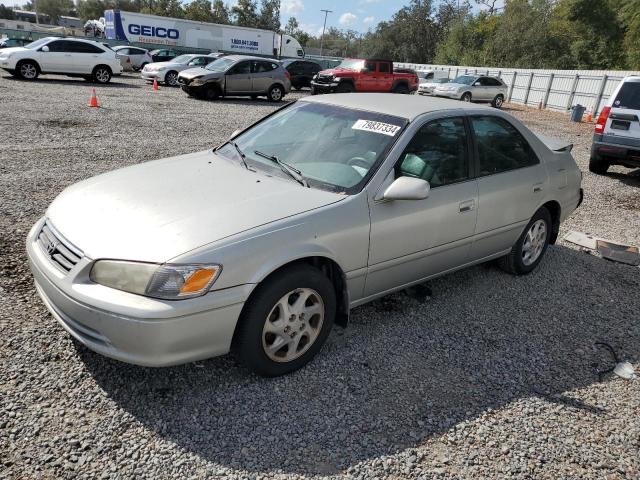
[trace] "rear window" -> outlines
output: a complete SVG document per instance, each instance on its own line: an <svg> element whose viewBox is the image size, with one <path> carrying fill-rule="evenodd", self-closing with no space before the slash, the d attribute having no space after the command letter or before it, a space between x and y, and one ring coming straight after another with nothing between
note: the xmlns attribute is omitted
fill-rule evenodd
<svg viewBox="0 0 640 480"><path fill-rule="evenodd" d="M640 110L640 82L625 82L622 86L613 104L614 108Z"/></svg>

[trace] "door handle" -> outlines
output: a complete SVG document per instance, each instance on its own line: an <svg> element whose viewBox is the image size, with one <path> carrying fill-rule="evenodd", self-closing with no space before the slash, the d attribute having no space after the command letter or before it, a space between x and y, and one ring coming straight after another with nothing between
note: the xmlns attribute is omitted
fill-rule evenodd
<svg viewBox="0 0 640 480"><path fill-rule="evenodd" d="M459 206L459 212L462 213L473 211L475 206L475 202L472 198L472 200L468 200L460 203Z"/></svg>
<svg viewBox="0 0 640 480"><path fill-rule="evenodd" d="M538 193L542 191L543 189L543 185L542 183L538 183L533 185L533 191L534 193Z"/></svg>

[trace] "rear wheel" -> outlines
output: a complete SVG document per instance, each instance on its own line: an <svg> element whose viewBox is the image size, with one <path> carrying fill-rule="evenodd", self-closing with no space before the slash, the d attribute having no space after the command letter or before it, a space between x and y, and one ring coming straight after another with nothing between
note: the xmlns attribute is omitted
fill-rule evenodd
<svg viewBox="0 0 640 480"><path fill-rule="evenodd" d="M535 269L542 259L550 241L552 230L552 222L550 213L545 207L541 207L534 215L513 247L510 253L499 260L499 266L504 270L510 273L520 275L529 273Z"/></svg>
<svg viewBox="0 0 640 480"><path fill-rule="evenodd" d="M104 84L108 83L111 79L112 74L110 68L106 66L100 65L95 67L92 73L92 79L95 83Z"/></svg>
<svg viewBox="0 0 640 480"><path fill-rule="evenodd" d="M244 307L234 339L234 351L239 358L251 371L266 376L278 376L297 370L306 364L318 353L330 332L334 321L336 308L336 297L334 287L330 281L319 269L305 265L296 265L288 268L270 278L258 287Z"/></svg>
<svg viewBox="0 0 640 480"><path fill-rule="evenodd" d="M605 174L610 166L609 162L603 159L599 159L597 158L591 157L589 163L589 171L593 173L602 175Z"/></svg>
<svg viewBox="0 0 640 480"><path fill-rule="evenodd" d="M462 95L461 100L465 102L471 102L472 97L471 94L472 93L467 92Z"/></svg>
<svg viewBox="0 0 640 480"><path fill-rule="evenodd" d="M178 73L175 71L169 71L165 76L165 83L166 85L174 87L178 85Z"/></svg>
<svg viewBox="0 0 640 480"><path fill-rule="evenodd" d="M502 106L504 102L504 98L503 95L498 95L492 100L491 105L495 108L496 108L500 109Z"/></svg>
<svg viewBox="0 0 640 480"><path fill-rule="evenodd" d="M218 99L220 95L219 89L214 86L207 86L203 92L203 98L210 101L214 101Z"/></svg>
<svg viewBox="0 0 640 480"><path fill-rule="evenodd" d="M284 91L281 85L273 85L269 90L268 95L268 99L273 102L278 102L282 100L284 96Z"/></svg>
<svg viewBox="0 0 640 480"><path fill-rule="evenodd" d="M39 70L38 66L35 62L28 60L19 63L16 69L18 76L23 79L28 80L35 80L39 74Z"/></svg>

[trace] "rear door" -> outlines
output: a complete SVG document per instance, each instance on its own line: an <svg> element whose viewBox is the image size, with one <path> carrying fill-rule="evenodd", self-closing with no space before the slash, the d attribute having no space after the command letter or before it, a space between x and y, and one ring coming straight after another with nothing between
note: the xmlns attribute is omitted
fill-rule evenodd
<svg viewBox="0 0 640 480"><path fill-rule="evenodd" d="M640 77L639 79L627 80L621 85L611 105L611 109L605 127L604 134L616 137L621 137L632 138L640 141Z"/></svg>
<svg viewBox="0 0 640 480"><path fill-rule="evenodd" d="M491 88L489 84L489 79L486 77L481 77L474 82L472 94L472 98L475 100L480 100L485 101L490 99L491 95Z"/></svg>
<svg viewBox="0 0 640 480"><path fill-rule="evenodd" d="M252 62L252 91L259 93L267 92L267 91L273 83L274 71L278 68L278 64L274 62L257 60Z"/></svg>
<svg viewBox="0 0 640 480"><path fill-rule="evenodd" d="M476 234L472 250L472 259L477 260L493 255L511 248L532 216L544 199L544 192L549 187L545 168L534 151L517 128L504 118L492 115L470 115L469 120L474 137L477 161L479 200Z"/></svg>
<svg viewBox="0 0 640 480"><path fill-rule="evenodd" d="M252 86L251 61L241 61L230 69L227 72L225 76L226 83L225 88L226 93L250 93L252 90Z"/></svg>
<svg viewBox="0 0 640 480"><path fill-rule="evenodd" d="M391 91L393 85L394 77L390 62L378 62L378 75L376 91L380 91L387 92Z"/></svg>
<svg viewBox="0 0 640 480"><path fill-rule="evenodd" d="M72 56L74 68L74 72L84 74L91 74L95 66L100 63L100 57L106 52L95 45L86 42L78 41L73 41L70 49L73 51Z"/></svg>

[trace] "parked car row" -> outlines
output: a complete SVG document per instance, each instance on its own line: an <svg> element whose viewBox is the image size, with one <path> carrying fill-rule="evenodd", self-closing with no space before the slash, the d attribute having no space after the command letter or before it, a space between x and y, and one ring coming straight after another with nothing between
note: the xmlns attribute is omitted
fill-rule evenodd
<svg viewBox="0 0 640 480"><path fill-rule="evenodd" d="M492 107L500 108L507 97L508 87L500 78L483 75L477 75L465 74L451 80L448 79L448 72L440 71L419 72L420 82L417 93L421 95L430 95L447 98L456 99L467 102L484 102L491 103Z"/></svg>

